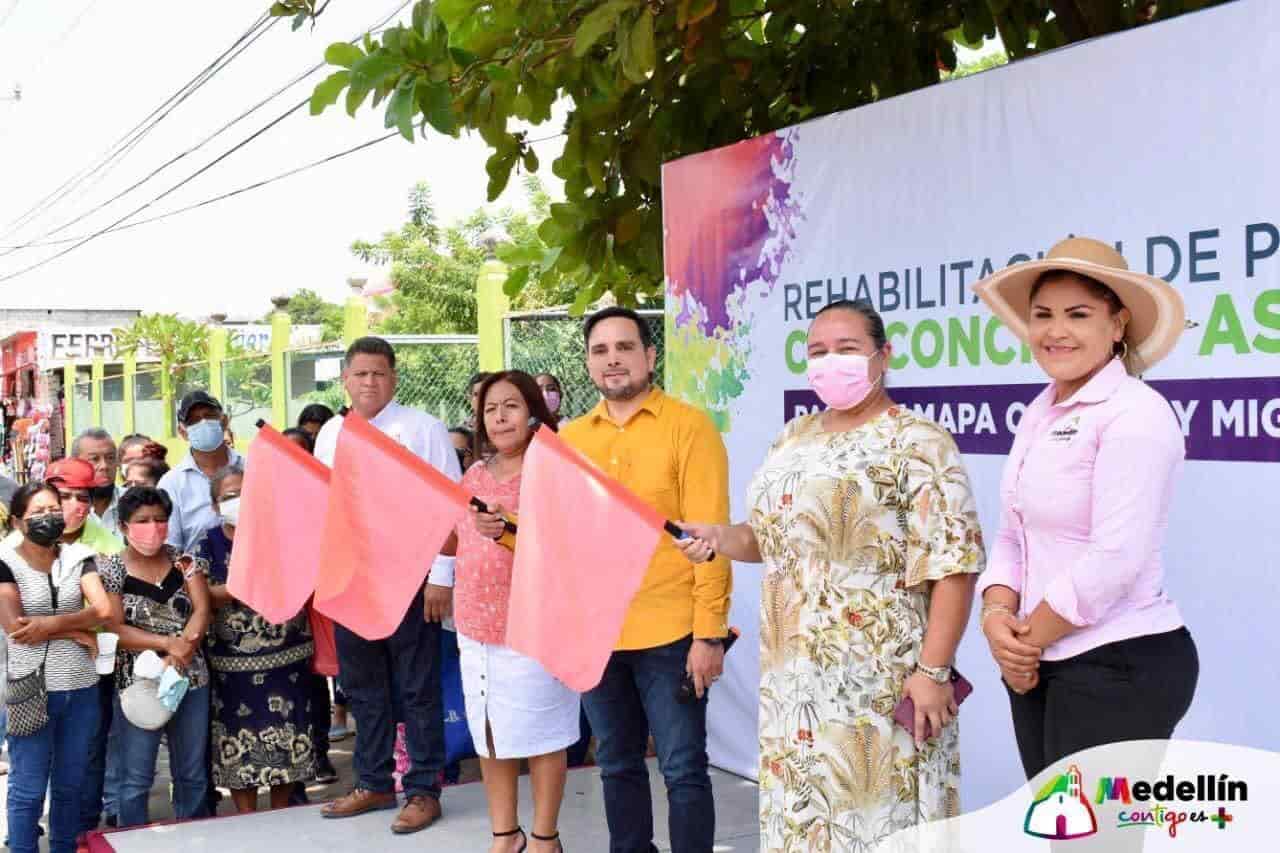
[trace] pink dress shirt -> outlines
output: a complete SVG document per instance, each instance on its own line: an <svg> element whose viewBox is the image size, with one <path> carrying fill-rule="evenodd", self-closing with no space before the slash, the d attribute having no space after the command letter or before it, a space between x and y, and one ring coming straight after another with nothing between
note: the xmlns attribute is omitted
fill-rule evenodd
<svg viewBox="0 0 1280 853"><path fill-rule="evenodd" d="M478 643L504 645L505 641L514 554L510 550L479 534L469 513L457 527L458 540L454 582L454 621L459 632ZM490 506L498 503L507 512L518 512L518 505L521 474L501 483L494 479L485 463L477 461L463 476L461 483L468 491Z"/></svg>
<svg viewBox="0 0 1280 853"><path fill-rule="evenodd" d="M1175 479L1184 458L1185 443L1175 416L1164 397L1141 381L1128 375L1120 361L1114 360L1069 399L1054 405L1055 386L1051 384L1030 404L1023 417L1003 473L1001 528L978 586L980 593L992 585L1008 586L1021 594L1021 615L1030 615L1042 600L1078 629L1044 649L1043 660L1062 660L1114 641L1174 630L1184 625L1177 607L1165 593L1161 553Z"/></svg>

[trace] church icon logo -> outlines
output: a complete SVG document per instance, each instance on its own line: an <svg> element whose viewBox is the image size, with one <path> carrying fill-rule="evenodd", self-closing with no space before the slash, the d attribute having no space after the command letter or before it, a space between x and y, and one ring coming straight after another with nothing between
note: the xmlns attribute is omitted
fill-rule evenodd
<svg viewBox="0 0 1280 853"><path fill-rule="evenodd" d="M1028 810L1023 829L1029 835L1054 840L1067 840L1091 836L1097 832L1098 826L1094 812L1084 793L1083 780L1079 768L1072 764L1066 773L1060 775L1042 789Z"/></svg>

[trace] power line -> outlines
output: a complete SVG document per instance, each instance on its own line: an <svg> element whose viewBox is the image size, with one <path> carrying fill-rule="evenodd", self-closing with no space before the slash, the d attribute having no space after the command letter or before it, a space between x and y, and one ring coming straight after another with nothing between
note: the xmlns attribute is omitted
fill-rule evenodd
<svg viewBox="0 0 1280 853"><path fill-rule="evenodd" d="M36 65L28 73L33 79L47 62L49 58L69 37L73 33L99 0L90 0L71 24L60 33L50 45L43 50L40 58Z"/></svg>
<svg viewBox="0 0 1280 853"><path fill-rule="evenodd" d="M393 131L387 134L317 160L241 187L180 208L130 223L106 229L102 235L117 233L144 225L168 219L177 215L193 211L271 184L368 148L397 136L399 131ZM85 234L77 237L63 238L46 242L41 246L48 246L75 242L85 239Z"/></svg>
<svg viewBox="0 0 1280 853"><path fill-rule="evenodd" d="M21 0L13 0L12 4L9 9L0 20L0 29L4 26L17 8Z"/></svg>
<svg viewBox="0 0 1280 853"><path fill-rule="evenodd" d="M31 246L51 245L62 241L49 241L45 239L87 218L127 195L179 161L200 149L217 137L326 65L322 60L298 75L191 147L173 157L130 186L82 214L22 244L0 251L0 257ZM412 0L405 0L380 21L361 33L379 30L406 8ZM308 102L310 98L292 109L297 110ZM352 43L360 39L358 34L347 42ZM248 47L251 42L240 50Z"/></svg>
<svg viewBox="0 0 1280 853"><path fill-rule="evenodd" d="M398 130L392 132L303 165L238 188L168 212L127 224L109 227L93 234L50 241L41 245L53 245L77 242L82 243L99 236L122 231L163 220L208 206L274 183L363 150L398 136ZM60 255L55 255L44 261L0 279L1 282L55 259Z"/></svg>
<svg viewBox="0 0 1280 853"><path fill-rule="evenodd" d="M66 181L5 227L3 236L7 236L37 218L94 174L102 169L114 159L122 156L184 100L206 83L221 69L223 61L266 23L269 14L263 13L234 43L113 144L91 166L86 167ZM274 25L280 19L274 19L267 27Z"/></svg>

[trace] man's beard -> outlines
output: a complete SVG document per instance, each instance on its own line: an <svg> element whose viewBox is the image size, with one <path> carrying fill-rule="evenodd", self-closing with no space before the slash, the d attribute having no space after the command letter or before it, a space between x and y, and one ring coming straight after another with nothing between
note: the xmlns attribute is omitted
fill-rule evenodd
<svg viewBox="0 0 1280 853"><path fill-rule="evenodd" d="M104 486L94 487L90 489L90 496L94 501L103 500L107 500L113 497L115 492L114 484Z"/></svg>
<svg viewBox="0 0 1280 853"><path fill-rule="evenodd" d="M649 390L650 385L647 376L645 380L628 382L625 386L611 388L606 385L596 384L596 388L603 398L609 401L618 402L631 400Z"/></svg>

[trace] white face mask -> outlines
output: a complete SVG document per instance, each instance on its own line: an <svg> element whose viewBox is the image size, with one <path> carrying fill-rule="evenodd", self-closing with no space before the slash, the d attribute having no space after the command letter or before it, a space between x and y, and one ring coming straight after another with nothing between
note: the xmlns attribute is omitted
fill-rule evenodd
<svg viewBox="0 0 1280 853"><path fill-rule="evenodd" d="M221 521L225 524L232 527L237 527L240 504L240 498L238 497L222 501L219 505Z"/></svg>

